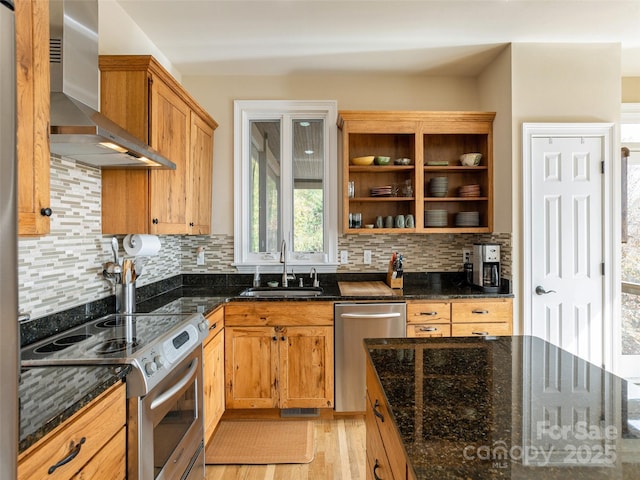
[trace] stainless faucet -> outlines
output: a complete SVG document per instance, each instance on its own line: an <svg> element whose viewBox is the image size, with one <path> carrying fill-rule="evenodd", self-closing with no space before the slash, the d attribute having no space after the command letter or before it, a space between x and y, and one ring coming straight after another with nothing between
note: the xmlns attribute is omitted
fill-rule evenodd
<svg viewBox="0 0 640 480"><path fill-rule="evenodd" d="M310 278L313 278L313 282L312 285L315 289L315 287L319 287L319 282L317 278L317 269L314 267L312 267L310 273Z"/></svg>
<svg viewBox="0 0 640 480"><path fill-rule="evenodd" d="M288 287L288 280L295 280L295 275L292 271L292 275L288 275L287 271L286 254L286 242L283 238L282 242L281 247L280 263L283 263L282 286L284 287Z"/></svg>

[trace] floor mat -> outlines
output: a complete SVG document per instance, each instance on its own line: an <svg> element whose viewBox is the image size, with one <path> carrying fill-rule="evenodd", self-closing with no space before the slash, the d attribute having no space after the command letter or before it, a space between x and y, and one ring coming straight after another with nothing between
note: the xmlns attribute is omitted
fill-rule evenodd
<svg viewBox="0 0 640 480"><path fill-rule="evenodd" d="M206 464L269 464L292 463L310 463L314 457L315 450L313 421L308 421L236 420L232 421L222 421L206 448Z"/></svg>

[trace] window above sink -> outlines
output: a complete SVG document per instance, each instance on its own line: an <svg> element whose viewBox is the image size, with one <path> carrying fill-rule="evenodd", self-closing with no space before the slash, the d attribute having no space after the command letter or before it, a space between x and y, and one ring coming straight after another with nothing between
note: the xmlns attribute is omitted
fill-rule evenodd
<svg viewBox="0 0 640 480"><path fill-rule="evenodd" d="M337 267L338 207L337 152L337 105L335 101L235 101L234 106L234 196L234 266L242 273L254 272L257 265L263 273L282 271L280 250L284 239L289 249L286 261L290 272L307 273L312 266L321 272L335 272Z"/></svg>

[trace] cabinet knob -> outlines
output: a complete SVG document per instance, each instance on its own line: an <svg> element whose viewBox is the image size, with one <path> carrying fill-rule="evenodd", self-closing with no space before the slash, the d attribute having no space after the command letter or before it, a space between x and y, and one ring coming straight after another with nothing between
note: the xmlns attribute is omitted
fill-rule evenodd
<svg viewBox="0 0 640 480"><path fill-rule="evenodd" d="M277 337L275 336L273 336L272 339L273 341L277 341Z"/></svg>
<svg viewBox="0 0 640 480"><path fill-rule="evenodd" d="M281 338L282 341L285 341L286 339L285 335L284 337L283 335Z"/></svg>
<svg viewBox="0 0 640 480"><path fill-rule="evenodd" d="M190 222L189 225L190 227L194 227L194 223L192 222Z"/></svg>
<svg viewBox="0 0 640 480"><path fill-rule="evenodd" d="M43 216L49 217L52 215L52 211L51 208L47 207L46 208L42 208L39 213Z"/></svg>
<svg viewBox="0 0 640 480"><path fill-rule="evenodd" d="M159 222L158 218L153 218L152 221L152 223L157 225Z"/></svg>

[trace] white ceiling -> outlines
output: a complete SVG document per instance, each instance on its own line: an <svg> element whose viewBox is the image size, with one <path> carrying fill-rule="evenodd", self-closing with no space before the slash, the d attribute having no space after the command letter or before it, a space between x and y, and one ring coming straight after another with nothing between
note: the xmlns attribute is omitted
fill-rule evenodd
<svg viewBox="0 0 640 480"><path fill-rule="evenodd" d="M118 0L122 7L183 75L280 75L321 71L325 73L390 72L438 75L477 75L506 44L520 42L551 43L620 43L622 48L622 76L640 76L640 0L386 0Z"/></svg>

